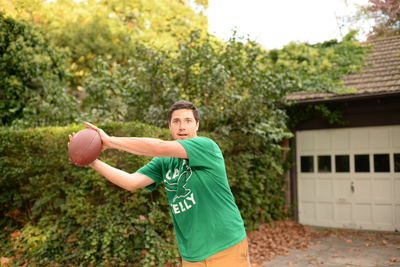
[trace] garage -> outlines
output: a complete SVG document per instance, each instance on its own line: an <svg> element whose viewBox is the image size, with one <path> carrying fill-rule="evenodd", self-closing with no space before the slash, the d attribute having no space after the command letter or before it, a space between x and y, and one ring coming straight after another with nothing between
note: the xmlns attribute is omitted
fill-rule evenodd
<svg viewBox="0 0 400 267"><path fill-rule="evenodd" d="M360 229L394 231L400 230L400 125L393 126L363 127L336 129L306 130L296 132L297 178L298 212L299 223L318 226Z"/></svg>
<svg viewBox="0 0 400 267"><path fill-rule="evenodd" d="M325 92L300 91L290 95L289 99L296 102L296 110L300 112L307 110L328 110L334 114L339 114L340 122L334 122L319 112L311 113L291 128L295 138L290 141L293 165L288 176L288 202L293 209L295 218L302 224L327 227L391 231L400 231L400 49L400 35L371 39L366 43L372 47L365 66L360 72L349 74L342 79L348 88L353 88L353 92L341 94Z"/></svg>

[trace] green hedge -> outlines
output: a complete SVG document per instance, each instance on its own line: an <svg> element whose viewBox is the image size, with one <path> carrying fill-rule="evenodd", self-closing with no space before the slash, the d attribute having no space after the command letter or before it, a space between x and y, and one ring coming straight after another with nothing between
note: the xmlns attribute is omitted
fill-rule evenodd
<svg viewBox="0 0 400 267"><path fill-rule="evenodd" d="M80 130L82 126L73 125L68 127L53 127L18 130L7 128L0 128L0 210L2 215L0 221L0 256L13 259L14 264L46 265L51 264L86 266L88 265L117 266L135 265L139 266L174 265L179 262L179 256L174 235L166 197L162 188L151 192L145 189L130 192L113 185L94 171L86 167L77 167L69 162L67 151L68 134ZM255 227L259 222L284 217L284 182L280 174L282 170L278 163L281 160L268 151L262 154L249 147L241 147L240 137L236 136L228 140L202 133L211 137L220 145L224 153L231 187L248 229ZM169 131L135 122L130 123L113 123L98 125L113 136L144 136L169 139ZM129 172L133 172L151 159L113 150L103 152L101 158L112 165Z"/></svg>

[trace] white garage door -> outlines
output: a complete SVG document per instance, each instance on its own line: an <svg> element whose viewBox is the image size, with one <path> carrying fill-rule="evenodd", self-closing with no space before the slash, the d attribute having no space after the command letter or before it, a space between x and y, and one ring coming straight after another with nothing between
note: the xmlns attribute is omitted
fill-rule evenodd
<svg viewBox="0 0 400 267"><path fill-rule="evenodd" d="M382 230L389 231L400 230L400 126L393 126L357 128L332 129L305 131L296 131L299 219L300 223L317 226L342 227L356 229Z"/></svg>

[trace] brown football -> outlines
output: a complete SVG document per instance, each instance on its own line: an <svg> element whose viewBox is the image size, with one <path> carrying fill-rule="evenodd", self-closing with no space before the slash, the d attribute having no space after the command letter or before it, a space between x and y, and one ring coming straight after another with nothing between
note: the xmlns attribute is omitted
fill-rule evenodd
<svg viewBox="0 0 400 267"><path fill-rule="evenodd" d="M94 161L98 157L101 152L102 147L102 143L100 135L94 129L86 128L74 134L69 144L68 150L70 159L75 165L82 166L87 165Z"/></svg>

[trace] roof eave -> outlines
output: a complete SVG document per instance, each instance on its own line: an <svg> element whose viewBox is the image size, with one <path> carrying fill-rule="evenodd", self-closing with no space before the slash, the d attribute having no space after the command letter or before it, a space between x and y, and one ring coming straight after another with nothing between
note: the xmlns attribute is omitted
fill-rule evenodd
<svg viewBox="0 0 400 267"><path fill-rule="evenodd" d="M342 102L358 100L370 99L374 98L387 97L400 95L400 91L395 91L393 92L387 92L375 93L363 94L343 95L344 96L339 95L321 98L308 99L296 100L292 100L297 104L320 104L327 103Z"/></svg>

